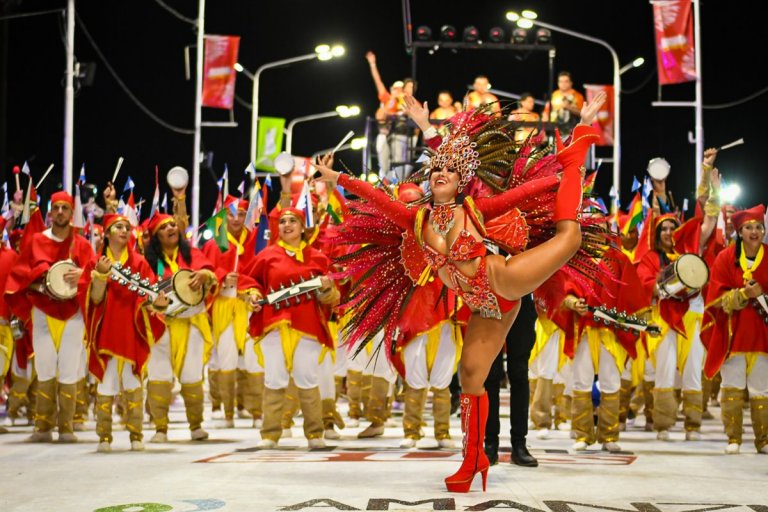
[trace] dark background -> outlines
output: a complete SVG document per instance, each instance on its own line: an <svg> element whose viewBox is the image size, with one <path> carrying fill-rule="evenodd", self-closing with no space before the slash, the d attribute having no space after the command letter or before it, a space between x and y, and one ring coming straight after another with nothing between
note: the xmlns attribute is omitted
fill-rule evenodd
<svg viewBox="0 0 768 512"><path fill-rule="evenodd" d="M265 63L309 53L320 42L345 44L347 55L331 62L309 61L263 72L260 83L260 115L291 118L329 111L339 104L359 104L364 115L356 119L333 118L296 125L293 154L306 154L335 145L350 128L362 136L365 115L372 116L378 103L364 52L374 50L385 84L411 75L411 59L404 46L403 6L400 0L366 1L207 1L205 33L241 35L239 61L252 72ZM649 159L662 156L672 164L669 184L680 204L694 193L695 146L687 141L695 121L693 108L660 108L650 106L658 97L651 4L644 0L608 0L515 2L483 1L466 2L411 0L412 26L429 25L437 36L441 25L454 24L460 35L466 25L475 25L484 39L492 26L501 26L510 34L513 26L504 19L507 10L535 9L544 21L605 40L616 49L622 65L641 55L646 65L622 75L622 206L628 206L633 174L642 181ZM52 161L57 167L40 191L46 199L60 185L63 129L64 17L53 14L0 22L0 179L14 188L11 168L27 159L37 180ZM191 130L194 117L194 80L184 80L184 47L195 43L195 29L151 0L78 1L77 9L83 23L123 81L147 108L170 124ZM151 200L155 164L161 168L161 190L167 189L163 175L174 164L192 168L193 136L171 132L151 120L120 88L79 26L74 50L78 61L98 63L92 87L82 87L76 95L74 161L75 174L85 162L87 179L102 186L111 175L119 155L126 158L118 182L119 190L129 174L136 183L136 195ZM765 49L764 24L745 1L707 1L701 7L704 107L736 103L765 89L766 80L757 77ZM417 97L435 106L437 91L446 87L460 100L476 74L488 75L494 88L515 93L531 90L540 100L550 94L546 53L479 50L439 51L434 55L418 49ZM718 146L744 136L747 144L721 153L716 163L726 180L740 183L743 193L736 203L746 207L765 201L766 177L763 146L768 97L764 94L730 108L704 108L705 147ZM228 163L232 190L240 181L248 161L250 142L250 111L237 102L234 113L240 127L232 129L203 128L203 149L213 152L213 170L201 172L201 216L206 217L213 207L217 178ZM554 71L569 70L579 91L584 83L612 83L612 65L609 53L601 46L553 32L553 44L558 48ZM0 0L5 15L64 7L67 1ZM692 83L663 87L663 100L694 100ZM603 164L594 189L606 199L612 181L610 164ZM163 0L189 19L197 16L197 1ZM239 97L250 103L252 82L240 73L235 89ZM360 152L344 151L337 156L355 170L362 168ZM203 120L225 120L225 112L204 109ZM599 155L610 156L611 148L603 148Z"/></svg>

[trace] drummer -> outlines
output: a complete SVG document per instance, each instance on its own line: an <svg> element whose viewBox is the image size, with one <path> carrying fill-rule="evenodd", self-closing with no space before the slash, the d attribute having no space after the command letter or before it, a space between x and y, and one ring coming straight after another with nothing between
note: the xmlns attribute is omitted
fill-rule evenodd
<svg viewBox="0 0 768 512"><path fill-rule="evenodd" d="M84 266L92 259L94 253L89 242L75 232L70 224L73 214L74 198L64 190L52 194L50 215L52 227L31 235L31 240L23 242L21 252L12 269L6 286L6 299L15 315L20 318L27 318L30 314L35 366L39 381L36 402L35 431L28 440L32 442L51 442L54 418L58 418L58 442L77 442L73 427L77 390L84 350L82 335L84 328L83 318L77 303L76 287ZM61 274L61 280L55 280L47 273L55 264L70 259L73 266Z"/></svg>
<svg viewBox="0 0 768 512"><path fill-rule="evenodd" d="M164 328L152 348L147 368L148 372L147 397L156 432L149 442L156 443L167 443L168 412L171 401L174 376L181 382L181 394L184 400L192 440L206 440L209 434L202 428L204 403L203 380L203 367L210 354L212 346L212 333L206 310L206 301L199 304L182 312L167 312L163 317ZM189 291L203 291L205 296L210 298L215 294L218 284L213 265L200 250L191 246L181 234L175 216L156 212L149 222L150 242L145 248L145 257L153 273L161 280L168 280L183 268L194 271L188 284Z"/></svg>
<svg viewBox="0 0 768 512"><path fill-rule="evenodd" d="M719 211L718 203L720 184L719 176L716 172L711 176L712 193L706 201L705 215L694 217L681 228L680 222L675 214L667 213L648 220L653 228L649 231L653 236L653 249L643 255L638 266L638 275L643 285L646 303L651 306L651 321L661 327L661 335L657 337L643 335L651 361L655 361L655 383L653 393L653 426L659 440L670 440L669 429L675 425L678 405L675 392L682 387L682 397L685 420L685 440L701 440L702 398L702 369L705 352L700 339L700 333L704 304L700 291L686 288L677 295L667 298L660 291L660 284L675 277L672 271L674 262L686 253L701 254L711 236Z"/></svg>

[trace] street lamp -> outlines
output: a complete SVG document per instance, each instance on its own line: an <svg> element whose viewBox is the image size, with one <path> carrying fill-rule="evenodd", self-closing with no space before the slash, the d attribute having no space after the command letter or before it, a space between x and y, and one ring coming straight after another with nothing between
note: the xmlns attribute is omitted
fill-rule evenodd
<svg viewBox="0 0 768 512"><path fill-rule="evenodd" d="M249 76L253 81L252 100L252 126L250 156L251 162L256 163L258 139L258 101L259 85L261 73L267 69L274 68L298 62L317 59L323 61L329 60L344 55L345 51L343 46L337 45L332 47L328 45L320 45L315 48L315 52L295 57L267 63L259 67L254 74ZM235 66L236 71L239 66Z"/></svg>
<svg viewBox="0 0 768 512"><path fill-rule="evenodd" d="M340 117L345 118L359 115L361 111L359 106L353 105L354 106L338 105L335 110L327 112L311 115L296 118L289 122L285 128L286 138L286 152L292 155L292 147L293 129L295 125L299 123L333 117Z"/></svg>
<svg viewBox="0 0 768 512"><path fill-rule="evenodd" d="M527 10L522 12L522 17L513 11L507 12L506 17L509 20L524 28L529 28L535 25L598 44L606 48L610 52L613 62L614 125L613 150L613 185L618 194L620 187L620 90L621 86L620 67L617 53L611 45L604 40L544 22L537 19L536 13Z"/></svg>
<svg viewBox="0 0 768 512"><path fill-rule="evenodd" d="M645 61L643 57L638 57L629 63L621 67L618 74L622 75L627 71L631 69L639 67L643 65Z"/></svg>

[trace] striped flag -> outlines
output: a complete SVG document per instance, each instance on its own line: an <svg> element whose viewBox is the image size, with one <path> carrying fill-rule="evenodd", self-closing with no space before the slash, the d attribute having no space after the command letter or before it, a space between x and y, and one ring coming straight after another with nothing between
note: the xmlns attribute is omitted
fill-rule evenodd
<svg viewBox="0 0 768 512"><path fill-rule="evenodd" d="M334 188L328 196L328 202L327 211L333 220L334 224L342 224L344 216L347 210L346 205L346 201L342 194L338 188Z"/></svg>
<svg viewBox="0 0 768 512"><path fill-rule="evenodd" d="M296 208L303 211L305 216L305 227L310 228L314 227L314 217L313 213L311 193L309 189L309 185L307 181L305 181L302 191L297 204Z"/></svg>
<svg viewBox="0 0 768 512"><path fill-rule="evenodd" d="M595 180L597 175L597 171L594 171L585 177L583 184L583 194L587 195L591 194L594 187Z"/></svg>
<svg viewBox="0 0 768 512"><path fill-rule="evenodd" d="M639 224L643 221L644 216L643 211L643 202L639 190L635 195L630 204L628 210L628 215L629 219L623 228L622 233L626 235Z"/></svg>

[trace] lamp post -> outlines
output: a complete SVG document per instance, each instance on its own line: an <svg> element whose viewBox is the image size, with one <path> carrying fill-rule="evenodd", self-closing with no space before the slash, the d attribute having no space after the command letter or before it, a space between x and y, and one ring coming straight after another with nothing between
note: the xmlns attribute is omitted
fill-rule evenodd
<svg viewBox="0 0 768 512"><path fill-rule="evenodd" d="M299 117L294 119L288 123L285 129L286 137L286 152L292 155L292 150L293 128L299 123L334 117L338 116L344 118L356 116L360 114L360 108L357 106L338 105L335 110L322 113Z"/></svg>
<svg viewBox="0 0 768 512"><path fill-rule="evenodd" d="M252 118L250 158L253 163L256 163L258 139L258 113L259 107L258 100L260 76L262 72L268 69L274 68L291 64L298 62L317 59L323 61L342 56L345 52L344 47L337 45L333 47L326 45L321 45L315 48L315 52L295 57L267 63L260 66L252 76L253 83L252 96Z"/></svg>
<svg viewBox="0 0 768 512"><path fill-rule="evenodd" d="M517 13L509 11L506 16L508 20L516 22L520 27L529 28L533 25L537 25L544 28L598 44L606 48L610 52L613 63L614 134L612 162L613 164L613 185L618 194L620 190L620 158L621 154L620 143L620 91L621 87L620 68L618 56L613 47L604 40L538 20L536 14L530 11L524 11L522 19Z"/></svg>

